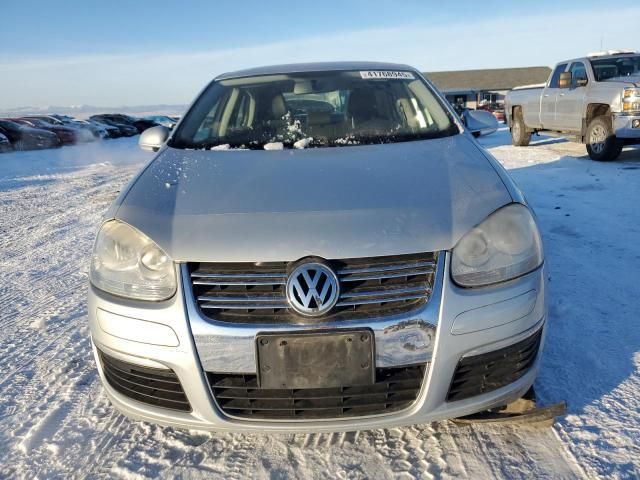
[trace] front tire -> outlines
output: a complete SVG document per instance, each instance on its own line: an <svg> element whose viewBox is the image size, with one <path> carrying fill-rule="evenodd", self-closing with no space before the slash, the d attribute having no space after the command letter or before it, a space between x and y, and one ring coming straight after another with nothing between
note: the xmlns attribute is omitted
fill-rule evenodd
<svg viewBox="0 0 640 480"><path fill-rule="evenodd" d="M614 161L620 154L623 147L623 142L615 136L611 119L606 116L600 116L593 119L588 126L586 134L586 146L590 159L597 161Z"/></svg>
<svg viewBox="0 0 640 480"><path fill-rule="evenodd" d="M528 146L530 142L531 137L531 133L527 131L526 126L524 122L523 116L521 108L514 109L511 129L512 143L515 146Z"/></svg>

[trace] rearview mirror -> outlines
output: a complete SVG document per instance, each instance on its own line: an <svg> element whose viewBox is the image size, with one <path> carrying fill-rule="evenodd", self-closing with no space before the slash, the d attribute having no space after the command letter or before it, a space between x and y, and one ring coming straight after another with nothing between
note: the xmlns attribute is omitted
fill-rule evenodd
<svg viewBox="0 0 640 480"><path fill-rule="evenodd" d="M141 135L138 142L141 149L149 151L157 152L167 140L171 131L170 129L164 126L157 126L144 130Z"/></svg>
<svg viewBox="0 0 640 480"><path fill-rule="evenodd" d="M570 88L572 80L572 76L571 72L564 72L560 74L559 83L559 88Z"/></svg>
<svg viewBox="0 0 640 480"><path fill-rule="evenodd" d="M497 120L493 114L485 110L465 110L462 115L462 118L467 128L471 131L472 135L476 137L491 134L496 132L499 125Z"/></svg>

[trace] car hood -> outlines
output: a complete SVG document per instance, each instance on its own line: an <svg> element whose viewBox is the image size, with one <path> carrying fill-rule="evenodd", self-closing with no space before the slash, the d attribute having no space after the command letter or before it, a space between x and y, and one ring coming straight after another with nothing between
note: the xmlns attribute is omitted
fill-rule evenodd
<svg viewBox="0 0 640 480"><path fill-rule="evenodd" d="M512 200L500 177L475 143L464 134L439 139L390 144L299 150L265 151L236 150L216 151L165 149L144 170L109 212L149 236L176 261L260 262L269 261L292 261L309 255L332 259L450 250L467 231L496 209Z"/></svg>

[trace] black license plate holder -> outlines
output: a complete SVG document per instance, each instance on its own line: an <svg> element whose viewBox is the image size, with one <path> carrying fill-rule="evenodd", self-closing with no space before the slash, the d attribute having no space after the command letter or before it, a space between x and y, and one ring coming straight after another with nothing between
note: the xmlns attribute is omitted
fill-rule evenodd
<svg viewBox="0 0 640 480"><path fill-rule="evenodd" d="M337 332L273 333L261 333L256 336L257 363L259 384L260 388L273 389L331 388L354 385L369 385L375 382L374 347L374 336L372 330L361 329Z"/></svg>

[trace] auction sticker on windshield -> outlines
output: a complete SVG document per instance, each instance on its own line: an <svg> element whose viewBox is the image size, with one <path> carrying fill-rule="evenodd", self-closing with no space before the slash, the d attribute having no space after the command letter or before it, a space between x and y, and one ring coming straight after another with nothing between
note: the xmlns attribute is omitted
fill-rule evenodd
<svg viewBox="0 0 640 480"><path fill-rule="evenodd" d="M412 80L416 78L414 76L411 72L395 71L360 71L361 77L364 79L408 79Z"/></svg>

